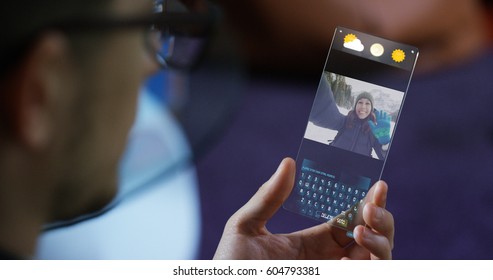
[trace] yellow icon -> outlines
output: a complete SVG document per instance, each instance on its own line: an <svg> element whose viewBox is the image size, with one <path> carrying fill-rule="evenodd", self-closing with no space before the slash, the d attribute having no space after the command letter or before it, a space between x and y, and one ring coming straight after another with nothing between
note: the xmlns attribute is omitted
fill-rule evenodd
<svg viewBox="0 0 493 280"><path fill-rule="evenodd" d="M354 34L350 33L351 34L347 34L344 38L344 43L349 43L357 39L357 38Z"/></svg>
<svg viewBox="0 0 493 280"><path fill-rule="evenodd" d="M380 57L384 52L384 48L381 44L377 43L375 43L370 47L370 51L372 55L376 57Z"/></svg>
<svg viewBox="0 0 493 280"><path fill-rule="evenodd" d="M337 217L336 222L339 226L346 227L348 226L348 220L343 218L338 218Z"/></svg>
<svg viewBox="0 0 493 280"><path fill-rule="evenodd" d="M405 52L403 50L399 49L395 49L392 53L391 56L394 61L399 63L405 60Z"/></svg>
<svg viewBox="0 0 493 280"><path fill-rule="evenodd" d="M344 37L344 42L343 46L346 48L356 51L360 52L364 50L364 46L358 38L354 34L350 33Z"/></svg>

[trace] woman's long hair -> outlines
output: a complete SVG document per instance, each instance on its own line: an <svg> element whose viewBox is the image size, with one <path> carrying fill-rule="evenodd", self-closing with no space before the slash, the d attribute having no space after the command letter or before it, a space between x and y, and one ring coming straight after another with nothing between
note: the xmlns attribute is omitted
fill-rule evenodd
<svg viewBox="0 0 493 280"><path fill-rule="evenodd" d="M376 125L376 117L373 111L364 119L363 120L359 119L359 118L354 110L350 110L348 114L346 120L346 128L352 128L354 127L356 122L361 121L363 122L362 129L365 134L369 133L371 129L368 123L368 119L369 120L373 121Z"/></svg>

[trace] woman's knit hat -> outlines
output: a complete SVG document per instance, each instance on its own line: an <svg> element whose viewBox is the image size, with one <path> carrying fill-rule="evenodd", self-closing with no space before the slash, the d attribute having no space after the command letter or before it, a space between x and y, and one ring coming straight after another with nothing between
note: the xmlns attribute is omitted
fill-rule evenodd
<svg viewBox="0 0 493 280"><path fill-rule="evenodd" d="M367 99L370 101L372 108L373 111L374 107L374 100L372 95L368 92L361 92L356 98L354 105L354 110L356 106L356 105L360 99Z"/></svg>

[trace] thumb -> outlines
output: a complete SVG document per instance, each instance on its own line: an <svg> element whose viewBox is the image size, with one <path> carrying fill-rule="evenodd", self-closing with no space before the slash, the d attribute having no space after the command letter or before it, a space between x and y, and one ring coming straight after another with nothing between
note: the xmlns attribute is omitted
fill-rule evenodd
<svg viewBox="0 0 493 280"><path fill-rule="evenodd" d="M247 226L249 230L256 230L264 227L267 222L278 210L289 195L294 185L295 163L293 159L289 158L285 158L280 164L277 170L269 180L261 186L255 194L235 215L238 226L242 227Z"/></svg>

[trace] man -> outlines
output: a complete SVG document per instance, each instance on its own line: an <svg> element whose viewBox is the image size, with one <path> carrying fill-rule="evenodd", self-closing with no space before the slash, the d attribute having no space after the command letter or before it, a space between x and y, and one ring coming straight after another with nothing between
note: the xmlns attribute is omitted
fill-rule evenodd
<svg viewBox="0 0 493 280"><path fill-rule="evenodd" d="M37 236L43 224L53 221L65 220L102 209L115 195L117 164L125 146L125 139L134 118L137 94L140 84L152 73L158 69L154 33L149 32L150 24L140 19L151 18L153 0L51 0L41 1L27 0L20 3L3 1L0 5L2 13L1 22L5 29L1 47L0 114L0 256L5 259L28 258L33 255ZM262 186L254 197L229 220L215 257L220 258L391 258L394 231L392 215L384 209L387 191L386 183L379 182L369 194L370 203L362 210L368 227L359 226L355 231L355 244L341 231L324 224L306 230L285 235L271 235L265 227L266 222L278 209L291 190L294 178L294 161L286 158L271 179Z"/></svg>

